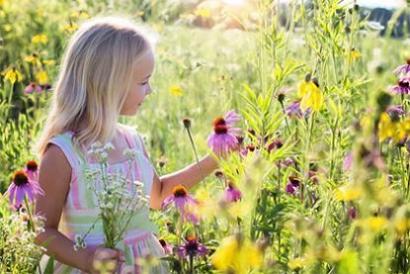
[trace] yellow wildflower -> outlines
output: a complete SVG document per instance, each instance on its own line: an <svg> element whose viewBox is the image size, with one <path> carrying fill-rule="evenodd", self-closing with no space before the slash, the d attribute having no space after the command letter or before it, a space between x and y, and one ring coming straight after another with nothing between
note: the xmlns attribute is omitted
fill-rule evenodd
<svg viewBox="0 0 410 274"><path fill-rule="evenodd" d="M36 79L40 85L42 85L47 84L49 80L47 72L43 71L45 70L40 70L40 71L36 73Z"/></svg>
<svg viewBox="0 0 410 274"><path fill-rule="evenodd" d="M396 230L399 234L404 235L409 229L410 231L410 218L400 218L395 221L394 224Z"/></svg>
<svg viewBox="0 0 410 274"><path fill-rule="evenodd" d="M54 65L55 64L55 60L49 59L51 60L44 60L43 63L48 66Z"/></svg>
<svg viewBox="0 0 410 274"><path fill-rule="evenodd" d="M361 56L361 53L357 50L353 48L353 50L352 48L349 54L349 58L350 62L358 60Z"/></svg>
<svg viewBox="0 0 410 274"><path fill-rule="evenodd" d="M86 11L82 10L78 11L75 11L71 13L70 17L74 19L86 19L90 18L90 16Z"/></svg>
<svg viewBox="0 0 410 274"><path fill-rule="evenodd" d="M309 108L313 111L319 111L322 107L324 102L324 98L322 92L319 88L317 81L310 79L310 75L308 76L307 76L305 80L299 84L298 91L298 95L301 99L301 101L300 106L303 111L305 111Z"/></svg>
<svg viewBox="0 0 410 274"><path fill-rule="evenodd" d="M48 38L47 35L43 34L39 34L32 37L32 43L37 44L46 44L48 42Z"/></svg>
<svg viewBox="0 0 410 274"><path fill-rule="evenodd" d="M379 141L381 142L385 140L394 136L396 132L396 125L391 119L389 115L385 112L383 112L380 116L379 124L378 125L378 129Z"/></svg>
<svg viewBox="0 0 410 274"><path fill-rule="evenodd" d="M172 95L177 96L181 96L183 95L183 91L181 87L178 85L172 85L171 87L170 85L169 91Z"/></svg>
<svg viewBox="0 0 410 274"><path fill-rule="evenodd" d="M8 81L12 84L13 84L16 82L20 82L23 78L23 76L17 69L13 68L9 68L2 72L2 74L4 77L4 79Z"/></svg>
<svg viewBox="0 0 410 274"><path fill-rule="evenodd" d="M340 201L352 201L358 199L362 194L362 190L360 187L351 185L345 185L338 188L334 191L334 195L337 200Z"/></svg>
<svg viewBox="0 0 410 274"><path fill-rule="evenodd" d="M219 270L226 272L230 271L237 274L241 274L248 273L250 269L260 267L263 261L263 256L261 251L257 248L255 244L251 243L248 239L241 238L237 235L238 236L230 236L222 240L221 244L216 250L214 254L212 255L211 260L214 266Z"/></svg>
<svg viewBox="0 0 410 274"><path fill-rule="evenodd" d="M394 221L394 226L396 231L399 235L403 235L407 233L410 229L410 205L402 205L397 211Z"/></svg>
<svg viewBox="0 0 410 274"><path fill-rule="evenodd" d="M69 22L71 23L65 25L63 28L63 30L69 33L73 33L74 32L79 28L78 24L74 23Z"/></svg>
<svg viewBox="0 0 410 274"><path fill-rule="evenodd" d="M408 118L404 120L397 123L397 128L396 132L393 137L393 138L395 142L399 142L405 138L410 132L410 118Z"/></svg>
<svg viewBox="0 0 410 274"><path fill-rule="evenodd" d="M380 216L374 216L366 218L362 221L362 225L367 228L368 228L374 232L379 232L387 228L388 224L388 220L384 217Z"/></svg>
<svg viewBox="0 0 410 274"><path fill-rule="evenodd" d="M210 9L206 8L197 8L194 13L197 16L205 18L209 18L211 17L211 13Z"/></svg>
<svg viewBox="0 0 410 274"><path fill-rule="evenodd" d="M300 258L296 258L289 260L288 264L289 268L293 270L300 269L309 265L309 261L306 258L302 257L298 257Z"/></svg>

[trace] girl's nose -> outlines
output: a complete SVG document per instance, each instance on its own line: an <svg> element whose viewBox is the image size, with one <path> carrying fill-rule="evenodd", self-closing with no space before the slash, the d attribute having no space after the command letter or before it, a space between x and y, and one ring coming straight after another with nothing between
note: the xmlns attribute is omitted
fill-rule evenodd
<svg viewBox="0 0 410 274"><path fill-rule="evenodd" d="M152 90L150 85L148 85L148 86L145 93L146 93L147 96L149 94L152 93Z"/></svg>

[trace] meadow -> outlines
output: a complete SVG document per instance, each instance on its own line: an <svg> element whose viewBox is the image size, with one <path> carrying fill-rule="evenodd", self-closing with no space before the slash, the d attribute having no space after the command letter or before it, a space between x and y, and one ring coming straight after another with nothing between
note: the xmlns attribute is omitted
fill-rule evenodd
<svg viewBox="0 0 410 274"><path fill-rule="evenodd" d="M220 159L220 169L187 193L200 202L190 209L199 222L188 222L174 206L150 214L160 229L158 236L169 252L166 258L173 273L410 273L410 139L409 95L410 91L410 41L408 37L392 38L390 34L401 12L408 12L408 8L396 11L386 30L386 35L380 37L381 25L362 17L358 6L344 6L336 0L314 0L312 5L290 4L286 10L274 0L249 1L243 7L224 5L217 9L203 1L154 1L140 0L108 1L0 1L0 193L4 194L16 176L15 172L27 166L27 161L40 160L31 147L43 127L63 51L68 40L81 22L97 15L127 14L141 25L155 44L156 66L152 81L153 91L135 117L122 117L121 122L135 127L143 137L151 159L159 175L171 172L195 161L196 157L211 152L207 140L218 120L232 109L242 117L237 125L243 131L238 138L240 150ZM42 223L28 212L13 211L5 194L0 201L0 273L35 273L41 249L33 243L33 236ZM146 257L143 263L147 270L157 262ZM51 267L36 272L52 273ZM195 151L192 146L187 129L191 133Z"/></svg>

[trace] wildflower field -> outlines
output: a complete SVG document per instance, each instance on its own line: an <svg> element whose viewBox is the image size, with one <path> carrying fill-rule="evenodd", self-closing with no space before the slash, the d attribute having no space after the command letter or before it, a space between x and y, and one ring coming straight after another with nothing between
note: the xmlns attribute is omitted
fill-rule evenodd
<svg viewBox="0 0 410 274"><path fill-rule="evenodd" d="M44 269L37 269L42 249L33 243L35 235L42 229L42 219L33 214L34 198L42 189L29 189L26 185L35 180L39 156L33 152L33 144L43 127L63 52L69 38L82 22L93 16L127 14L145 29L155 45L156 62L152 85L154 90L135 117L123 117L121 122L135 127L143 136L150 157L159 175L169 173L187 165L217 146L237 146L236 150L218 158L220 169L188 192L182 184L164 201L163 210L149 213L159 228L159 235L172 273L410 273L410 130L410 54L408 32L398 38L391 38L397 19L410 8L396 9L386 27L368 20L360 7L337 0L314 0L303 6L296 0L285 6L274 0L222 1L135 0L113 1L0 0L0 195L0 273L54 273L50 264ZM158 262L148 256L140 264L147 271ZM214 140L220 137L226 138L222 145ZM25 189L25 196L16 192L19 187ZM11 205L17 201L23 206L17 208Z"/></svg>

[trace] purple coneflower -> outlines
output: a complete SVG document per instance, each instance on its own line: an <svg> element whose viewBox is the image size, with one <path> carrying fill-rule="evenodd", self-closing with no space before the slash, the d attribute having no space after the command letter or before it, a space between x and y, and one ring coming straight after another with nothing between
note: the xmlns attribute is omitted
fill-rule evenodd
<svg viewBox="0 0 410 274"><path fill-rule="evenodd" d="M224 117L219 117L214 120L213 124L214 128L214 132L208 138L208 146L218 155L226 155L228 152L237 148L239 144L238 140L236 136L240 134L240 129L234 127L235 123L240 120L240 116L233 111L229 111Z"/></svg>
<svg viewBox="0 0 410 274"><path fill-rule="evenodd" d="M401 65L397 67L394 71L395 74L398 75L405 75L409 73L410 71L410 59L407 59L406 64Z"/></svg>
<svg viewBox="0 0 410 274"><path fill-rule="evenodd" d="M248 145L244 148L241 149L240 154L244 157L246 157L247 156L249 152L253 152L257 149L256 148L253 144L250 144Z"/></svg>
<svg viewBox="0 0 410 274"><path fill-rule="evenodd" d="M348 210L348 216L350 220L356 219L357 215L357 211L355 207L353 206L351 206Z"/></svg>
<svg viewBox="0 0 410 274"><path fill-rule="evenodd" d="M32 181L38 181L38 166L36 162L37 161L31 160L27 162L24 170L27 174L29 179Z"/></svg>
<svg viewBox="0 0 410 274"><path fill-rule="evenodd" d="M275 139L277 140L273 140L269 145L268 143L267 150L269 153L273 150L279 149L283 146L283 142L279 139Z"/></svg>
<svg viewBox="0 0 410 274"><path fill-rule="evenodd" d="M403 106L399 105L390 105L386 110L386 111L392 119L393 118L401 116L405 114L405 112L403 108Z"/></svg>
<svg viewBox="0 0 410 274"><path fill-rule="evenodd" d="M196 215L189 211L189 207L192 206L198 205L198 201L190 196L187 191L185 187L183 185L179 185L174 187L173 191L173 195L170 196L165 199L162 204L162 209L166 209L171 203L174 203L181 216L182 220L186 220L191 222L195 224L196 224L200 221Z"/></svg>
<svg viewBox="0 0 410 274"><path fill-rule="evenodd" d="M295 101L288 106L287 106L285 110L285 114L290 118L294 118L299 119L303 117L303 116L307 117L310 113L311 111L309 107L304 113L300 107L300 101Z"/></svg>
<svg viewBox="0 0 410 274"><path fill-rule="evenodd" d="M164 250L165 254L169 255L172 254L173 254L173 250L172 246L167 243L164 239L160 239L159 241Z"/></svg>
<svg viewBox="0 0 410 274"><path fill-rule="evenodd" d="M178 247L178 255L181 257L190 257L192 258L196 256L202 256L206 255L208 251L206 247L198 241L196 237L194 236L188 236L186 239L184 244Z"/></svg>
<svg viewBox="0 0 410 274"><path fill-rule="evenodd" d="M405 76L405 77L400 78L397 85L390 87L389 91L394 94L409 94L410 92L410 78L409 76Z"/></svg>
<svg viewBox="0 0 410 274"><path fill-rule="evenodd" d="M21 207L25 196L31 202L35 201L36 195L44 195L44 191L41 188L36 181L30 179L26 172L22 170L14 172L13 181L6 192L6 195L9 195L9 200L11 205L16 209Z"/></svg>
<svg viewBox="0 0 410 274"><path fill-rule="evenodd" d="M229 203L234 202L236 202L240 200L242 196L241 191L231 182L229 182L228 185L229 186L225 189L224 196L225 201Z"/></svg>
<svg viewBox="0 0 410 274"><path fill-rule="evenodd" d="M30 94L34 92L41 93L43 89L42 88L41 86L36 84L37 83L31 82L30 84L25 87L24 92L26 94Z"/></svg>
<svg viewBox="0 0 410 274"><path fill-rule="evenodd" d="M343 163L343 170L346 171L347 171L351 170L353 158L353 154L350 152L345 156Z"/></svg>
<svg viewBox="0 0 410 274"><path fill-rule="evenodd" d="M288 157L284 159L285 160L279 162L279 166L282 168L286 168L290 166L295 164L295 160L292 157Z"/></svg>
<svg viewBox="0 0 410 274"><path fill-rule="evenodd" d="M296 193L300 186L300 180L295 176L289 176L289 180L287 185L286 186L286 192L290 194L296 194Z"/></svg>

